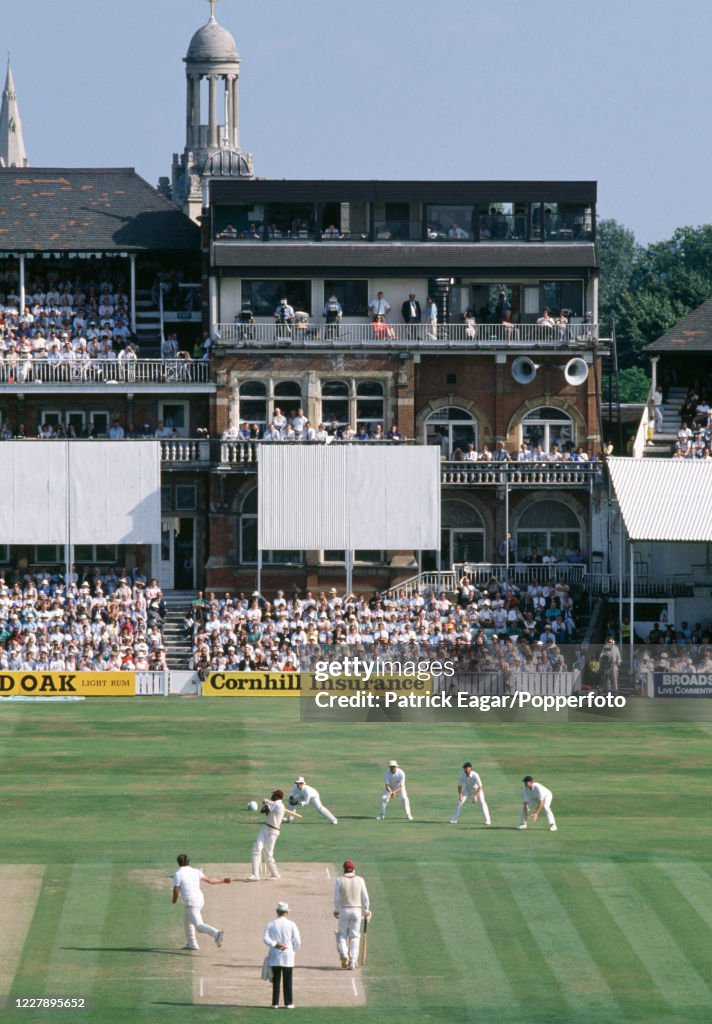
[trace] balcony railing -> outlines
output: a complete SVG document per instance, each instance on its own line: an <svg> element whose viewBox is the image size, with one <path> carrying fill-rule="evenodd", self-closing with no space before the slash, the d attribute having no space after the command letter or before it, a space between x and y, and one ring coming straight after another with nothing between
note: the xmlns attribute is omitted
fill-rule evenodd
<svg viewBox="0 0 712 1024"><path fill-rule="evenodd" d="M522 486L589 487L601 474L601 464L594 462L503 462L499 463L483 462L443 461L441 465L441 481L444 486L495 486L499 485Z"/></svg>
<svg viewBox="0 0 712 1024"><path fill-rule="evenodd" d="M287 325L268 323L243 324L239 323L221 323L217 325L218 346L244 348L346 348L361 347L371 349L433 348L442 349L451 348L473 350L537 348L543 351L587 347L603 339L597 324L571 323L564 327L551 329L537 324L519 324L509 327L499 324L479 324L473 329L464 324L441 324L434 331L426 324L408 325L404 324L342 323L338 325L306 322Z"/></svg>
<svg viewBox="0 0 712 1024"><path fill-rule="evenodd" d="M210 382L208 362L201 360L191 361L179 359L166 360L156 359L138 359L129 361L94 359L83 361L62 361L56 362L46 359L20 358L16 362L0 361L0 384L18 385L32 383L83 386L90 384L145 384L149 385L184 384L204 384Z"/></svg>
<svg viewBox="0 0 712 1024"><path fill-rule="evenodd" d="M516 487L588 487L601 475L602 467L600 463L522 463L460 462L442 461L441 466L441 481L444 486L503 486L507 484ZM261 445L275 444L294 445L309 444L318 442L207 439L203 438L173 438L161 440L161 463L168 465L200 464L204 466L215 465L243 470L256 469ZM398 442L380 441L345 441L333 439L330 443L335 445L352 444L380 447L391 444L414 444L414 439L404 439Z"/></svg>

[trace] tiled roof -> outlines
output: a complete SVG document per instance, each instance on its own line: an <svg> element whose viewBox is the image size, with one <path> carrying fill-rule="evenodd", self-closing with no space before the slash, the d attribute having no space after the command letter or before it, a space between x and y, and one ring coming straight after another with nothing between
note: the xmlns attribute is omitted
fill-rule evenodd
<svg viewBox="0 0 712 1024"><path fill-rule="evenodd" d="M646 351L653 352L689 352L712 351L712 297L704 302L687 316L646 347Z"/></svg>
<svg viewBox="0 0 712 1024"><path fill-rule="evenodd" d="M45 168L1 168L0 173L0 251L199 251L200 237L198 227L169 201L130 168L107 169Z"/></svg>
<svg viewBox="0 0 712 1024"><path fill-rule="evenodd" d="M647 458L638 459L617 457L608 459L608 463L615 492L619 502L627 534L632 541L689 542L712 542L712 521L707 513L712 495L712 461Z"/></svg>

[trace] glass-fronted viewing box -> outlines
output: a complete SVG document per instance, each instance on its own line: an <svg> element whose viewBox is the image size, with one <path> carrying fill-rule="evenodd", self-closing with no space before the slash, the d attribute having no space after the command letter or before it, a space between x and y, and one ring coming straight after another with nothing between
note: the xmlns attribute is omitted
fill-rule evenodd
<svg viewBox="0 0 712 1024"><path fill-rule="evenodd" d="M221 181L211 184L211 236L218 241L268 242L272 241L490 243L594 242L595 236L596 182L487 183L449 182L301 182Z"/></svg>

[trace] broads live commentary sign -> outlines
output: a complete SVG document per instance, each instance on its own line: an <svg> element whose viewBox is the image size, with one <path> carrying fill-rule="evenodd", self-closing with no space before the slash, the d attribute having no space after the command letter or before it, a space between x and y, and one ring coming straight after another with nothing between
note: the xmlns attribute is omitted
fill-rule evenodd
<svg viewBox="0 0 712 1024"><path fill-rule="evenodd" d="M25 696L136 696L136 675L132 672L123 673L61 672L8 672L0 674L0 697Z"/></svg>

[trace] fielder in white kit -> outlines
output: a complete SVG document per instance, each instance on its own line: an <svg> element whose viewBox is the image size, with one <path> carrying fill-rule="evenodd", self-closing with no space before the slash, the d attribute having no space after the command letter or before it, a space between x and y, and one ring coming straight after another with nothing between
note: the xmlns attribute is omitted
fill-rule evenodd
<svg viewBox="0 0 712 1024"><path fill-rule="evenodd" d="M224 933L203 921L202 914L204 903L204 896L201 890L201 881L211 884L230 884L231 878L216 878L205 875L201 869L190 867L190 859L187 854L180 854L177 858L178 868L173 877L172 903L177 904L179 897L184 905L184 922L186 941L184 949L198 950L196 932L208 934L214 939L218 947L222 946Z"/></svg>
<svg viewBox="0 0 712 1024"><path fill-rule="evenodd" d="M403 801L406 816L409 821L413 820L405 783L405 774L396 761L389 761L389 766L384 774L384 791L381 800L381 813L377 816L377 820L383 820L389 801L398 797Z"/></svg>
<svg viewBox="0 0 712 1024"><path fill-rule="evenodd" d="M361 938L361 923L363 919L369 921L371 916L368 892L363 878L355 874L355 864L348 859L343 865L344 875L336 879L334 893L334 915L339 921L336 934L337 948L342 968L355 969L357 965Z"/></svg>
<svg viewBox="0 0 712 1024"><path fill-rule="evenodd" d="M487 805L481 780L477 772L473 768L471 762L466 762L463 766L463 770L458 780L458 800L449 823L456 824L468 798L472 798L472 803L480 803L486 827L491 824L490 813Z"/></svg>
<svg viewBox="0 0 712 1024"><path fill-rule="evenodd" d="M304 778L300 776L295 780L295 784L288 798L289 807L302 809L311 804L319 814L326 818L331 824L337 825L337 819L328 808L321 803L320 794L315 788L306 784Z"/></svg>
<svg viewBox="0 0 712 1024"><path fill-rule="evenodd" d="M524 784L522 814L518 829L526 829L529 818L536 823L539 813L543 810L547 819L550 831L557 831L556 821L551 809L553 795L551 791L540 783L535 782L532 776L528 775L522 779ZM535 810L530 809L534 806Z"/></svg>

